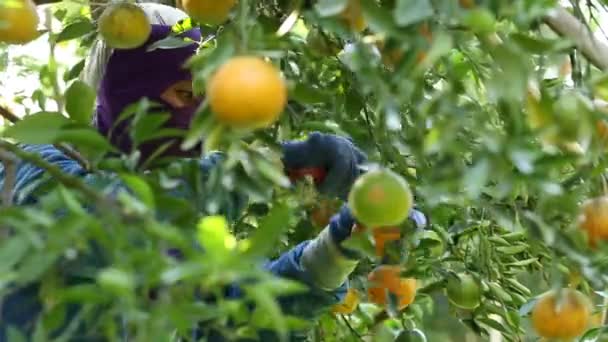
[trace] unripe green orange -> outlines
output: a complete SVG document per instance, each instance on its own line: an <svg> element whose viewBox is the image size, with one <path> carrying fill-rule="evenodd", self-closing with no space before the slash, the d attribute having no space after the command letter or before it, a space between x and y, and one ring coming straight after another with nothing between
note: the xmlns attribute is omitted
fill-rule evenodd
<svg viewBox="0 0 608 342"><path fill-rule="evenodd" d="M353 214L361 224L367 227L374 228L392 226L397 226L406 220L412 207L413 201L413 197L408 184L401 176L389 170L383 169L369 172L359 177L353 186L349 195L348 201Z"/></svg>
<svg viewBox="0 0 608 342"><path fill-rule="evenodd" d="M479 306L481 299L481 288L478 282L472 275L466 273L462 273L455 276L449 276L446 289L449 301L454 305L460 308L470 310L477 308Z"/></svg>

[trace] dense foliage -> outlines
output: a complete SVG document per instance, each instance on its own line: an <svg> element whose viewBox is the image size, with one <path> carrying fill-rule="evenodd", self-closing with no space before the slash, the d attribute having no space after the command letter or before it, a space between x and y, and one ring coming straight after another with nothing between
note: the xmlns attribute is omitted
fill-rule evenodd
<svg viewBox="0 0 608 342"><path fill-rule="evenodd" d="M578 222L582 202L606 193L606 136L597 99L607 99L607 79L566 40L544 26L542 16L559 4L550 0L431 1L425 0L361 1L361 11L368 28L359 32L340 15L347 6L347 0L291 1L240 1L222 27L201 26L209 37L191 62L196 86L201 92L214 71L231 56L249 54L266 56L283 71L289 85L289 105L277 123L270 128L256 131L229 129L214 122L207 104L200 110L186 142L193 145L204 137L206 151L223 150L227 158L201 182L197 163L169 160L145 174L139 168L136 154L107 158L111 145L89 125L96 93L77 79L85 61L66 67L52 57L48 65L32 65L9 57L9 63L21 64L26 72L39 74L42 87L11 100L16 107L27 98L36 103L22 121L5 128L1 150L47 169L53 181L36 189L45 193L37 206L3 206L0 222L6 236L0 244L0 295L16 286L42 280L41 296L46 309L36 331L40 341L60 323L70 302L86 304L78 320L96 319L110 340L118 340L117 316L128 326L132 340L170 340L176 331L187 331L194 320L207 319L226 334L246 334L254 325L284 331L307 323L282 315L274 297L301 289L297 284L275 279L251 266L319 233L319 212L336 207L333 199L321 199L309 182L292 187L278 162L276 143L318 131L347 135L368 154L371 162L389 168L409 180L417 207L429 217L428 231L418 231L408 222L401 227L401 240L388 241L383 257L376 255L372 233L357 234L346 243L366 255L351 280L363 303L350 315L328 313L311 329L311 340L355 341L372 337L374 341L415 340L425 333L429 341L464 340L462 327L484 338L494 329L509 341L529 341L535 337L529 317L538 295L548 290L570 286L583 292L594 303L593 312L601 316L608 277L607 245L600 243L592 248ZM74 146L92 170L107 171L103 188L93 187L83 181L53 173L52 167L13 143L65 143ZM414 302L400 311L394 299L386 309L368 302L366 295L370 270L381 264L400 264L403 276L417 279L418 291ZM52 46L77 42L83 57L97 35L96 24L86 6L66 1L48 9L64 26L42 36ZM61 271L66 264L76 264L99 253L109 262L92 271L98 282L84 285L62 284ZM147 113L152 104L144 101L131 107L134 140L141 143L156 136L160 124ZM253 279L261 280L246 286L242 301L193 302L196 287L205 289L203 296L219 295L226 284ZM583 19L597 14L603 4L592 2L573 11ZM184 260L177 263L159 251L177 247L183 250ZM119 180L132 190L111 199L107 195ZM588 342L601 337L601 322L595 322L586 336ZM173 191L187 191L187 201L171 197ZM236 214L245 195L250 201L243 214ZM169 38L159 48L180 44L179 38ZM146 294L152 287L160 291L153 302ZM226 329L228 319L236 321L239 329ZM201 253L195 242L198 235L206 253ZM246 303L257 304L251 318ZM6 172L11 161L2 154ZM472 281L452 283L463 276Z"/></svg>

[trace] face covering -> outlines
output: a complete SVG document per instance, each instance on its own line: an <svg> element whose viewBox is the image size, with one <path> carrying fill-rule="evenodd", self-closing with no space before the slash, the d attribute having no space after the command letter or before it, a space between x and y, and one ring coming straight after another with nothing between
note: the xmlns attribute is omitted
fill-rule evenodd
<svg viewBox="0 0 608 342"><path fill-rule="evenodd" d="M134 147L129 135L130 120L115 124L125 108L145 98L161 105L160 111L168 112L171 116L163 127L187 130L198 106L193 106L185 108L175 108L161 99L160 95L172 85L179 81L193 79L190 71L184 68L185 62L196 53L197 45L193 44L183 47L171 49L158 49L147 51L151 44L167 37L171 31L171 26L159 25L152 25L152 31L148 40L143 46L136 49L124 50L115 50L110 57L103 77L100 83L95 120L95 125L100 133L108 137L114 146L126 153L131 152ZM161 156L180 156L191 155L197 151L182 151L179 147L182 139L174 138L161 138L142 144L138 148L142 155L141 160L146 160L156 149L170 142L170 146ZM198 43L201 39L201 32L197 29L193 29L180 35Z"/></svg>

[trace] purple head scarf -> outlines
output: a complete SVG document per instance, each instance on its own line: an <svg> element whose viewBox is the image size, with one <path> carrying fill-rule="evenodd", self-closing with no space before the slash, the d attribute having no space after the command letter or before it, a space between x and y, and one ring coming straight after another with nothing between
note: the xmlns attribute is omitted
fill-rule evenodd
<svg viewBox="0 0 608 342"><path fill-rule="evenodd" d="M163 104L172 115L164 127L187 129L196 111L196 106L185 108L174 108L160 98L161 93L178 81L193 79L190 71L184 68L184 63L196 53L197 44L193 44L183 47L171 49L158 49L147 51L150 45L168 36L171 31L171 26L159 25L152 25L151 35L148 40L143 46L136 49L124 50L114 50L109 60L98 91L98 102L95 120L98 131L105 136L109 136L110 140L116 147L125 152L131 151L132 145L128 132L129 120L116 125L115 124L120 115L126 107L144 98ZM148 156L162 144L170 141L166 139L159 139L142 145L140 149L144 159ZM196 42L201 40L200 30L193 29L182 34L182 37L187 37ZM174 141L167 154L180 155L178 142L174 137Z"/></svg>

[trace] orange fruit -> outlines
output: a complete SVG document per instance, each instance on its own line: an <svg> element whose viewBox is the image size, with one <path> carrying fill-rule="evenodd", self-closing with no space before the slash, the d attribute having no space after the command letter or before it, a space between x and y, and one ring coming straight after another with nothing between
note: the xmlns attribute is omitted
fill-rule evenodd
<svg viewBox="0 0 608 342"><path fill-rule="evenodd" d="M36 5L30 0L2 0L0 3L0 42L11 44L24 44L33 40L38 37L37 27L39 22L39 18L36 11Z"/></svg>
<svg viewBox="0 0 608 342"><path fill-rule="evenodd" d="M542 295L534 306L532 313L532 321L534 328L539 335L546 338L555 339L572 339L582 334L591 323L591 306L589 300L581 293L575 290L569 289L563 289L560 291L550 291Z"/></svg>
<svg viewBox="0 0 608 342"><path fill-rule="evenodd" d="M397 266L382 265L377 267L369 274L368 279L370 285L368 288L368 299L372 302L379 305L386 305L388 302L388 293L395 295L398 299L398 308L403 309L414 301L416 293L416 280L412 278L400 278L400 268Z"/></svg>
<svg viewBox="0 0 608 342"><path fill-rule="evenodd" d="M384 256L385 246L387 242L396 241L401 238L401 232L399 227L384 227L378 228L373 230L372 233L375 245L376 255L380 257Z"/></svg>
<svg viewBox="0 0 608 342"><path fill-rule="evenodd" d="M596 124L596 129L599 136L600 140L605 142L608 141L608 122L605 120L598 120Z"/></svg>
<svg viewBox="0 0 608 342"><path fill-rule="evenodd" d="M432 31L431 31L429 26L428 23L424 23L420 26L419 31L420 33L429 43L432 42L433 36Z"/></svg>
<svg viewBox="0 0 608 342"><path fill-rule="evenodd" d="M389 170L383 169L377 169L369 172L359 177L353 186L349 194L348 202L355 218L364 225L372 228L392 226L398 225L405 221L412 207L413 201L413 197L408 184L401 176Z"/></svg>
<svg viewBox="0 0 608 342"><path fill-rule="evenodd" d="M349 288L342 302L333 306L332 308L332 312L338 314L350 314L355 311L360 301L360 297L358 292L354 288Z"/></svg>
<svg viewBox="0 0 608 342"><path fill-rule="evenodd" d="M608 196L604 196L586 201L582 206L581 210L581 214L579 217L579 226L584 230L585 230L588 236L590 245L594 247L599 241L608 240Z"/></svg>
<svg viewBox="0 0 608 342"><path fill-rule="evenodd" d="M235 0L182 0L181 5L185 12L192 18L201 23L215 25L219 25L226 21L232 8L234 7L237 1Z"/></svg>
<svg viewBox="0 0 608 342"><path fill-rule="evenodd" d="M475 5L475 1L473 0L459 0L459 3L461 7L469 9L474 7Z"/></svg>
<svg viewBox="0 0 608 342"><path fill-rule="evenodd" d="M366 22L361 9L360 0L348 0L348 3L346 7L340 15L340 16L353 31L360 32L364 30L367 26Z"/></svg>
<svg viewBox="0 0 608 342"><path fill-rule="evenodd" d="M473 310L479 306L481 299L481 288L478 282L472 275L466 273L462 273L455 276L449 276L446 289L448 298L453 305L462 309Z"/></svg>
<svg viewBox="0 0 608 342"><path fill-rule="evenodd" d="M142 46L149 38L151 31L151 25L149 19L144 11L138 6L134 4L126 2L122 2L108 6L99 18L99 32L102 37L109 47L120 49L133 49Z"/></svg>
<svg viewBox="0 0 608 342"><path fill-rule="evenodd" d="M230 59L218 69L208 82L207 89L207 94L212 112L221 123L237 127L256 128L270 125L277 119L284 109L287 102L287 86L278 69L260 58L251 56L243 56Z"/></svg>

